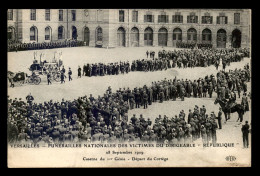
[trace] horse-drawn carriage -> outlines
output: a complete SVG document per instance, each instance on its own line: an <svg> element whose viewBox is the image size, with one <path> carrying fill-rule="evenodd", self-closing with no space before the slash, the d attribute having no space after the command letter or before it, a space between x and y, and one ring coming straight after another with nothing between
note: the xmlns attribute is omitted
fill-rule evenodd
<svg viewBox="0 0 260 176"><path fill-rule="evenodd" d="M11 87L14 87L14 83L18 83L20 85L25 84L25 83L38 85L41 81L41 75L45 75L50 74L50 76L51 80L60 81L61 74L60 71L60 67L62 66L62 62L61 58L58 60L55 59L55 56L54 59L50 62L48 62L45 60L42 62L40 57L40 61L34 58L33 62L34 63L30 65L29 70L30 71L32 72L32 75L28 76L28 74L24 72L20 72L16 73L9 71L8 72L8 79L11 85Z"/></svg>
<svg viewBox="0 0 260 176"><path fill-rule="evenodd" d="M37 85L40 84L41 80L41 79L38 74L37 76L36 74L34 75L28 76L28 74L24 72L20 72L16 73L9 71L8 72L8 79L11 85L9 86L14 87L14 83L16 83L20 85L27 83L28 84L33 84Z"/></svg>
<svg viewBox="0 0 260 176"><path fill-rule="evenodd" d="M61 77L60 69L61 65L62 67L62 63L59 59L59 61L54 60L51 62L47 62L46 59L43 63L41 60L39 64L37 60L34 60L34 63L30 66L29 70L33 72L38 73L40 75L47 75L49 73L52 80L54 80L58 82L60 81L60 75Z"/></svg>

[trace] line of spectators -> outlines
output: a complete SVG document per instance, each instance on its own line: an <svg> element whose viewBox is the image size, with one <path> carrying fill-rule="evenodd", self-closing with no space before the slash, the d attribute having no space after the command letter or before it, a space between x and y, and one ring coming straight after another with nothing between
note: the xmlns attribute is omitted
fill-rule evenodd
<svg viewBox="0 0 260 176"><path fill-rule="evenodd" d="M96 76L113 75L123 74L125 73L127 74L130 70L130 65L128 61L126 62L121 62L121 60L118 64L118 62L105 64L104 63L86 64L83 66L83 71L82 75L90 77L92 76ZM81 75L81 70L79 67L78 71L78 75Z"/></svg>
<svg viewBox="0 0 260 176"><path fill-rule="evenodd" d="M89 76L89 77L94 76L115 75L127 73L131 71L156 71L161 70L159 71L165 70L176 67L180 68L206 67L211 65L215 65L218 70L221 60L224 71L227 65L230 65L231 62L237 62L241 61L245 57L249 57L249 50L244 48L245 49L204 49L182 50L167 51L163 50L158 52L158 58L155 58L155 51L146 51L147 59L138 59L132 61L130 66L129 61L125 62L119 62L104 64L105 63L85 64L83 67L83 71L82 75ZM78 75L81 75L81 67L78 70Z"/></svg>
<svg viewBox="0 0 260 176"><path fill-rule="evenodd" d="M230 65L231 62L238 62L244 59L244 57L249 57L250 55L250 50L247 48L241 48L237 49L231 48L233 49L205 49L179 50L169 51L163 50L158 52L158 59L162 58L167 60L171 60L170 64L166 64L166 66L171 65L174 69L176 66L180 68L192 67L190 68L197 67L206 67L211 65L215 65L217 69L222 61L223 69L225 69L226 65ZM154 51L147 51L146 54L148 59L150 53L150 58L154 59Z"/></svg>
<svg viewBox="0 0 260 176"><path fill-rule="evenodd" d="M9 42L8 45L8 52L21 51L33 50L46 49L60 48L69 47L73 47L84 46L84 41L72 40L64 40L62 41L55 41L39 43L29 43L13 42Z"/></svg>
<svg viewBox="0 0 260 176"><path fill-rule="evenodd" d="M179 48L190 48L192 49L196 47L200 49L203 48L211 48L214 46L210 43L203 43L191 42L177 41L176 43L176 47Z"/></svg>

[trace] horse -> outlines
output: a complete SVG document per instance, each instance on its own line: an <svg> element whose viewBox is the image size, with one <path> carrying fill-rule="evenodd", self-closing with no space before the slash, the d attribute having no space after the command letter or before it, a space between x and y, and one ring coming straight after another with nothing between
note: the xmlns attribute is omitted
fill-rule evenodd
<svg viewBox="0 0 260 176"><path fill-rule="evenodd" d="M243 116L245 111L243 106L241 104L237 104L234 106L230 108L227 108L226 106L227 102L219 98L216 98L215 102L213 103L215 104L219 103L221 107L223 112L224 112L226 121L230 119L230 113L232 113L237 112L238 114L238 121L240 118L240 122L244 121L243 120ZM228 119L227 117L228 115Z"/></svg>
<svg viewBox="0 0 260 176"><path fill-rule="evenodd" d="M26 73L22 72L15 73L10 71L8 71L7 76L8 79L11 85L9 86L14 87L14 83L19 83L19 85L21 85L25 83L26 77L28 77L28 75Z"/></svg>

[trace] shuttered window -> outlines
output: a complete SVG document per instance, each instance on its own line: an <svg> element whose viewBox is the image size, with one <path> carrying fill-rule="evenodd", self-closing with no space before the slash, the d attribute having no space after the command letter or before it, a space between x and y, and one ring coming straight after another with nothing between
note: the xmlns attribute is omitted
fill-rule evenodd
<svg viewBox="0 0 260 176"><path fill-rule="evenodd" d="M144 15L144 22L154 22L154 15Z"/></svg>
<svg viewBox="0 0 260 176"><path fill-rule="evenodd" d="M158 23L168 23L168 15L158 15Z"/></svg>
<svg viewBox="0 0 260 176"><path fill-rule="evenodd" d="M138 22L138 11L133 11L132 14L132 22Z"/></svg>
<svg viewBox="0 0 260 176"><path fill-rule="evenodd" d="M125 11L121 10L119 12L119 22L124 22L124 12Z"/></svg>
<svg viewBox="0 0 260 176"><path fill-rule="evenodd" d="M234 24L240 24L240 13L234 13Z"/></svg>
<svg viewBox="0 0 260 176"><path fill-rule="evenodd" d="M172 18L172 23L183 23L183 16L181 15L173 15Z"/></svg>
<svg viewBox="0 0 260 176"><path fill-rule="evenodd" d="M226 16L217 16L217 24L228 24L228 17Z"/></svg>
<svg viewBox="0 0 260 176"><path fill-rule="evenodd" d="M193 15L189 15L188 17L187 15L187 23L198 23L198 16Z"/></svg>

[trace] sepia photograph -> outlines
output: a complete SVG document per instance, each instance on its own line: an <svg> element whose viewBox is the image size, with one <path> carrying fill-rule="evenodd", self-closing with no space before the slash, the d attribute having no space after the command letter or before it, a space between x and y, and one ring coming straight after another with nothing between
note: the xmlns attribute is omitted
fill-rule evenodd
<svg viewBox="0 0 260 176"><path fill-rule="evenodd" d="M6 9L7 17L7 104L7 160L8 168L76 168L161 167L251 167L251 97L252 91L251 52L251 9L177 9L173 8L163 9L138 9Z"/></svg>

